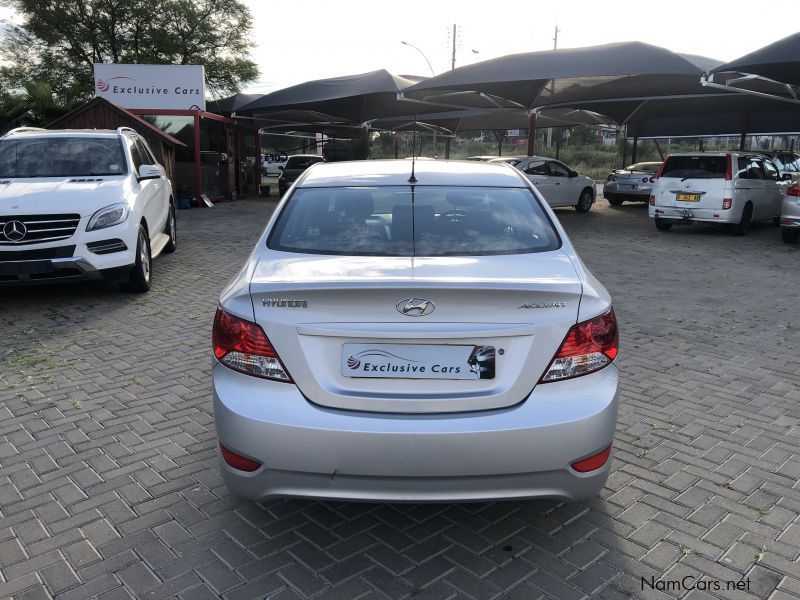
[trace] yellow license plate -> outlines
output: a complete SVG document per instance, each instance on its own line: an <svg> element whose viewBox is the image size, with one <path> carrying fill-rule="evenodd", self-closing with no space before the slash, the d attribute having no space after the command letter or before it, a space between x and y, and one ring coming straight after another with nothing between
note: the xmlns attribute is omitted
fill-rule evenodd
<svg viewBox="0 0 800 600"><path fill-rule="evenodd" d="M676 195L676 201L693 202L698 202L702 196L699 194L692 194L680 193Z"/></svg>

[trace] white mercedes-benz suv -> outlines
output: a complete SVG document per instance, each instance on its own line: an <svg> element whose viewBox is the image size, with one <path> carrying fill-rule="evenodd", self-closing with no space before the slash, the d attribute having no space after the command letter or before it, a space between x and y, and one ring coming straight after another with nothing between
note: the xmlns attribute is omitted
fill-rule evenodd
<svg viewBox="0 0 800 600"><path fill-rule="evenodd" d="M584 266L547 203L524 174L505 164L458 161L377 160L313 165L289 189L242 270L223 291L213 326L213 398L223 477L233 493L251 499L279 496L382 501L457 501L541 497L575 500L597 494L608 478L617 411L617 325L609 294Z"/></svg>
<svg viewBox="0 0 800 600"><path fill-rule="evenodd" d="M171 184L163 167L156 160L146 142L131 127L112 130L46 130L34 128L18 128L0 137L0 285L107 278L120 281L126 290L145 292L150 288L153 257L176 249L176 217Z"/></svg>

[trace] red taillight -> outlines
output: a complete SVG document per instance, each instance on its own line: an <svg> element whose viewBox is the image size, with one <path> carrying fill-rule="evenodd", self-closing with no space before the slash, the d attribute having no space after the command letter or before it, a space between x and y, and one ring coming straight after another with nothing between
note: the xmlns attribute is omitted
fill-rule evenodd
<svg viewBox="0 0 800 600"><path fill-rule="evenodd" d="M613 362L617 355L619 346L617 322L613 308L604 314L584 322L574 325L567 334L558 351L547 370L541 378L541 383L545 383L585 375L600 370Z"/></svg>
<svg viewBox="0 0 800 600"><path fill-rule="evenodd" d="M795 184L790 185L786 190L786 196L800 197L800 184L795 183Z"/></svg>
<svg viewBox="0 0 800 600"><path fill-rule="evenodd" d="M656 178L654 177L656 176L652 176L648 178L649 183L655 183Z"/></svg>
<svg viewBox="0 0 800 600"><path fill-rule="evenodd" d="M257 470L261 467L261 463L257 461L242 456L230 450L220 443L219 444L220 451L224 461L230 466L238 470L249 472L253 472Z"/></svg>
<svg viewBox="0 0 800 600"><path fill-rule="evenodd" d="M732 206L732 198L724 198L723 201L722 205L722 209L725 210L730 209Z"/></svg>
<svg viewBox="0 0 800 600"><path fill-rule="evenodd" d="M245 320L218 309L215 316L212 333L212 343L214 355L221 363L230 368L251 375L286 382L292 381L260 325Z"/></svg>
<svg viewBox="0 0 800 600"><path fill-rule="evenodd" d="M651 194L649 197L649 205L654 207L656 199L654 194Z"/></svg>
<svg viewBox="0 0 800 600"><path fill-rule="evenodd" d="M642 177L642 183L646 183L650 180L649 179L648 177L644 177L643 179Z"/></svg>
<svg viewBox="0 0 800 600"><path fill-rule="evenodd" d="M574 470L583 473L599 469L606 464L611 453L611 444L609 446L597 454L576 462L571 465Z"/></svg>
<svg viewBox="0 0 800 600"><path fill-rule="evenodd" d="M657 176L656 174L656 178L660 178L662 175L665 168L666 162L668 161L669 157L669 155L660 166Z"/></svg>
<svg viewBox="0 0 800 600"><path fill-rule="evenodd" d="M725 179L728 180L732 180L732 159L730 154L726 155L726 168Z"/></svg>

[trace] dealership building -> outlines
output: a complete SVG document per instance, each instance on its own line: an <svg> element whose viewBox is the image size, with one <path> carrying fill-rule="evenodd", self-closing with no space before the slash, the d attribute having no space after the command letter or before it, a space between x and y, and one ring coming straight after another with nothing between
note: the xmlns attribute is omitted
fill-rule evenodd
<svg viewBox="0 0 800 600"><path fill-rule="evenodd" d="M213 201L229 199L235 195L258 194L260 179L260 141L257 127L250 123L237 121L206 109L204 67L200 65L101 64L94 64L95 98L50 124L50 128L115 128L121 126L132 127L145 137L158 158L166 168L176 194L200 204L202 195Z"/></svg>

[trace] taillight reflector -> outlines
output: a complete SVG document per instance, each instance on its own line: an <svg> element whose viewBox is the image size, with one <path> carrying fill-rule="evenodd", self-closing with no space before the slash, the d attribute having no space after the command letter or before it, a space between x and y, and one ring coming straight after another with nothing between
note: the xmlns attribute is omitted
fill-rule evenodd
<svg viewBox="0 0 800 600"><path fill-rule="evenodd" d="M732 159L730 154L726 155L726 168L725 179L728 180L732 180Z"/></svg>
<svg viewBox="0 0 800 600"><path fill-rule="evenodd" d="M261 467L261 463L257 461L244 457L230 450L220 443L219 444L220 451L224 461L230 466L238 470L249 472L253 472L257 470Z"/></svg>
<svg viewBox="0 0 800 600"><path fill-rule="evenodd" d="M790 185L786 190L786 196L800 197L800 184L795 183L795 184Z"/></svg>
<svg viewBox="0 0 800 600"><path fill-rule="evenodd" d="M604 466L609 459L612 447L610 445L599 453L571 464L571 466L574 470L582 473L596 470Z"/></svg>
<svg viewBox="0 0 800 600"><path fill-rule="evenodd" d="M619 343L617 324L613 307L608 312L589 320L572 326L547 370L542 377L540 382L544 383L582 376L599 370L611 364L617 356Z"/></svg>
<svg viewBox="0 0 800 600"><path fill-rule="evenodd" d="M212 333L212 343L214 355L221 363L230 368L250 375L285 382L293 382L284 367L262 328L257 324L245 320L218 309L214 321Z"/></svg>

